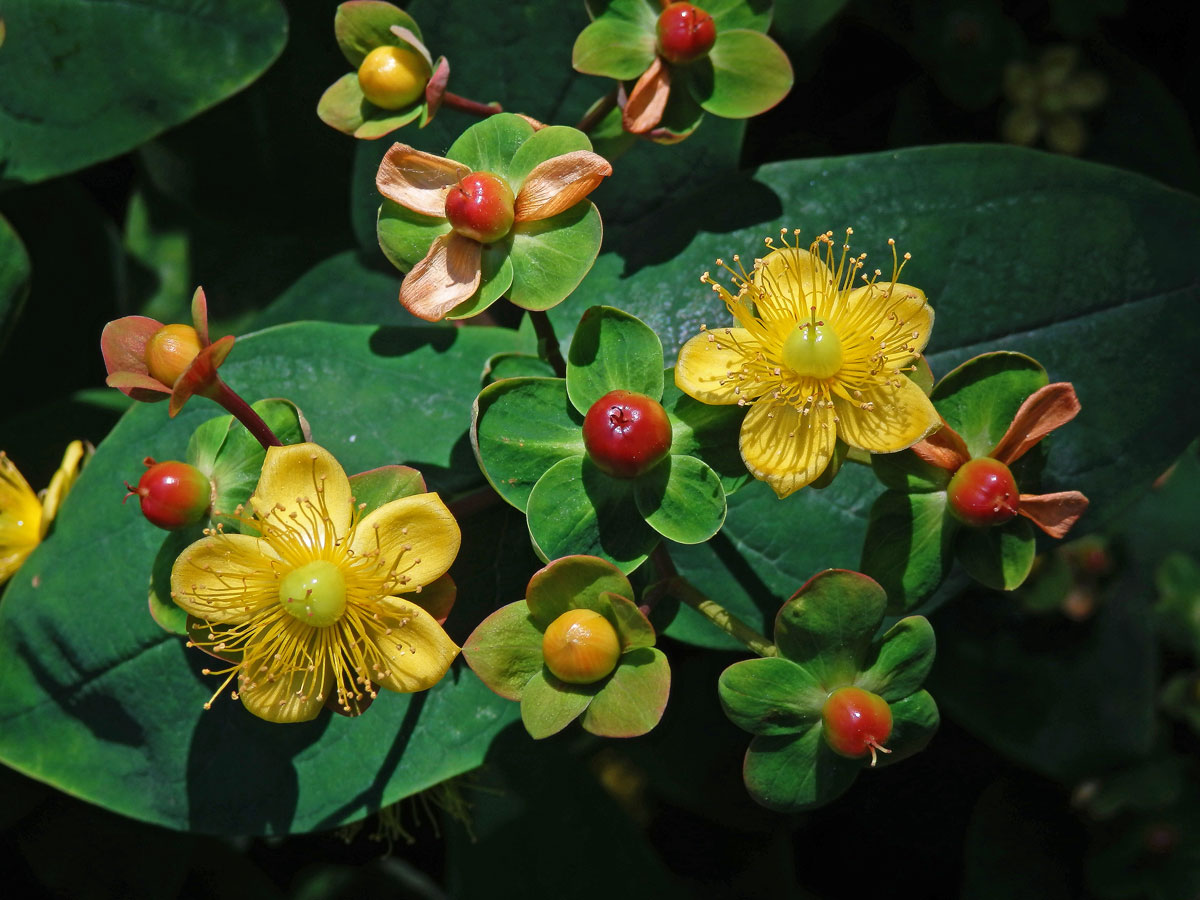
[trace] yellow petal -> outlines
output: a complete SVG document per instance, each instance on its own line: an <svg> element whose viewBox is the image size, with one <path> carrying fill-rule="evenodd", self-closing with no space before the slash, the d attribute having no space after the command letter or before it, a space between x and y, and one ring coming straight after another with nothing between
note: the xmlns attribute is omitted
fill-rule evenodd
<svg viewBox="0 0 1200 900"><path fill-rule="evenodd" d="M753 405L742 425L740 437L740 450L748 469L756 478L766 481L781 499L810 483L822 474L832 457L835 441L832 408L810 406L807 414L798 413L794 407L762 401Z"/></svg>
<svg viewBox="0 0 1200 900"><path fill-rule="evenodd" d="M212 623L240 623L249 619L258 608L279 602L278 585L272 565L280 562L266 542L252 536L236 534L219 534L203 538L187 547L174 561L171 576L171 592L173 601L191 615Z"/></svg>
<svg viewBox="0 0 1200 900"><path fill-rule="evenodd" d="M745 360L755 352L757 344L748 330L741 328L721 328L707 331L688 340L680 350L675 370L675 382L681 391L702 402L715 405L727 405L737 403L741 394L735 392L743 383L735 376L743 370ZM750 398L752 393L744 396Z"/></svg>
<svg viewBox="0 0 1200 900"><path fill-rule="evenodd" d="M789 246L772 251L764 258L762 265L756 268L752 276L753 283L777 301L776 305L798 310L807 318L809 305L818 305L818 314L825 314L828 301L834 297L834 283L833 274L823 261L806 249Z"/></svg>
<svg viewBox="0 0 1200 900"><path fill-rule="evenodd" d="M73 486L85 458L91 451L90 445L85 446L79 439L68 444L59 468L53 476L42 500L42 518L40 530L43 537L56 516L62 501Z"/></svg>
<svg viewBox="0 0 1200 900"><path fill-rule="evenodd" d="M436 238L426 256L405 276L400 288L399 299L402 305L415 316L430 321L438 321L457 306L470 298L478 289L481 279L481 244L452 231Z"/></svg>
<svg viewBox="0 0 1200 900"><path fill-rule="evenodd" d="M515 200L514 209L514 221L519 222L545 219L563 212L582 200L596 188L602 179L612 173L612 165L596 153L580 150L557 156L538 164L527 177Z"/></svg>
<svg viewBox="0 0 1200 900"><path fill-rule="evenodd" d="M458 162L419 151L407 145L396 143L386 153L377 172L376 184L379 192L389 199L413 211L424 215L445 218L445 204L448 191L472 170Z"/></svg>
<svg viewBox="0 0 1200 900"><path fill-rule="evenodd" d="M0 452L0 584L10 578L38 544L41 538L43 509L36 495L12 462L5 453Z"/></svg>
<svg viewBox="0 0 1200 900"><path fill-rule="evenodd" d="M329 670L325 653L313 653L315 661L312 672L302 668L287 675L270 680L264 670L242 672L239 678L239 696L246 709L258 717L272 722L285 723L309 721L320 713L333 685L333 676ZM307 628L298 622L298 628ZM318 632L331 630L318 628Z"/></svg>
<svg viewBox="0 0 1200 900"><path fill-rule="evenodd" d="M838 418L837 433L848 445L872 453L892 453L908 448L935 430L941 423L941 419L928 398L914 382L901 376L895 376L894 381L899 383L898 388L890 381L881 386L863 390L861 398L850 401L838 396L833 396L834 408ZM863 409L860 404L871 404L873 408Z"/></svg>
<svg viewBox="0 0 1200 900"><path fill-rule="evenodd" d="M391 630L389 635L384 629L376 632L374 644L386 661L389 671L382 677L374 676L380 687L396 692L405 693L428 689L441 680L460 650L428 612L400 598L389 597L381 599L380 604L386 611L380 614Z"/></svg>
<svg viewBox="0 0 1200 900"><path fill-rule="evenodd" d="M854 316L865 301L877 313L869 317L872 322L886 323L886 330L895 336L891 341L899 340L906 344L913 356L923 351L928 342L934 322L934 312L921 288L901 283L884 283L857 288L848 294L845 308ZM870 330L878 331L881 326L872 325ZM897 316L894 321L890 317L893 312ZM851 335L842 335L844 340Z"/></svg>
<svg viewBox="0 0 1200 900"><path fill-rule="evenodd" d="M398 591L406 592L431 583L446 572L456 557L461 541L460 529L455 519L436 493L425 493L391 501L366 516L359 524L350 543L350 551L359 556L377 555L386 569L395 571L399 579Z"/></svg>
<svg viewBox="0 0 1200 900"><path fill-rule="evenodd" d="M314 442L268 448L258 484L249 501L257 514L275 527L297 534L306 545L328 547L345 536L351 521L352 495L348 479L343 469L334 456Z"/></svg>

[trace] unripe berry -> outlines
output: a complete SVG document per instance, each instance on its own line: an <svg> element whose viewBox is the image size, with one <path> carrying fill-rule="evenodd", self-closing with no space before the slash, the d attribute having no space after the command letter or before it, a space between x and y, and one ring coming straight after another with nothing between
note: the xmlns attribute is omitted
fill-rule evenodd
<svg viewBox="0 0 1200 900"><path fill-rule="evenodd" d="M672 434L670 422L662 405L647 395L616 389L604 395L589 408L583 424L584 444L589 457L601 470L614 477L629 478L643 474L669 455Z"/></svg>
<svg viewBox="0 0 1200 900"><path fill-rule="evenodd" d="M1017 515L1019 508L1019 491L1012 473L1006 465L989 457L979 457L967 461L956 471L947 488L950 509L957 519L970 526L985 527L1004 523Z"/></svg>
<svg viewBox="0 0 1200 900"><path fill-rule="evenodd" d="M492 243L504 237L511 229L514 219L514 197L511 189L504 179L491 173L477 172L466 176L447 193L445 208L446 218L457 233L482 243Z"/></svg>
<svg viewBox="0 0 1200 900"><path fill-rule="evenodd" d="M185 324L170 324L164 326L152 335L145 345L144 356L149 375L168 387L173 387L181 374L188 368L201 350L200 337L193 327Z"/></svg>
<svg viewBox="0 0 1200 900"><path fill-rule="evenodd" d="M878 695L857 687L847 686L829 693L822 710L823 734L827 743L834 752L849 758L861 758L870 753L873 767L876 763L877 752L892 752L881 745L890 737L893 721L891 710L886 701Z"/></svg>
<svg viewBox="0 0 1200 900"><path fill-rule="evenodd" d="M557 617L545 631L542 646L545 663L555 677L564 682L574 684L591 684L607 676L615 668L620 655L620 643L614 627L602 614L589 609L572 609Z"/></svg>
<svg viewBox="0 0 1200 900"><path fill-rule="evenodd" d="M364 59L358 70L359 85L368 101L382 109L395 110L408 106L423 95L431 73L429 64L419 53L408 47L385 45L372 49Z"/></svg>
<svg viewBox="0 0 1200 900"><path fill-rule="evenodd" d="M148 456L145 461L147 468L135 488L126 483L129 493L125 496L139 495L142 512L151 523L166 530L177 530L200 522L209 511L212 500L211 482L198 468L179 461L156 462Z"/></svg>
<svg viewBox="0 0 1200 900"><path fill-rule="evenodd" d="M667 61L677 64L689 63L708 54L716 40L716 28L711 15L690 3L684 2L674 2L664 9L657 20L657 43L659 52Z"/></svg>

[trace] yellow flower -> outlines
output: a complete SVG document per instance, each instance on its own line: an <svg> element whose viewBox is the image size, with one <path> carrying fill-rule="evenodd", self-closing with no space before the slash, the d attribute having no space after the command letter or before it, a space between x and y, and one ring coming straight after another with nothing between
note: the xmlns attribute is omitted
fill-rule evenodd
<svg viewBox="0 0 1200 900"><path fill-rule="evenodd" d="M853 280L864 266L865 254L851 257L847 240L836 255L831 231L816 238L807 251L787 242L787 230L782 231L783 247L766 238L769 253L746 273L735 255L739 273L717 261L733 274L736 296L705 274L702 279L718 292L735 318L734 327L705 330L682 346L676 368L676 385L688 395L707 404L753 404L741 427L739 448L749 471L783 498L819 478L832 458L837 437L849 446L873 453L888 453L906 449L937 428L941 421L926 395L903 374L927 344L934 316L922 290L896 281L903 267L892 242L893 274L889 282L879 283L880 270L856 288Z"/></svg>
<svg viewBox="0 0 1200 900"><path fill-rule="evenodd" d="M175 562L171 578L173 600L205 626L191 629L194 644L229 662L220 691L237 675L237 696L251 713L274 722L299 722L315 718L330 698L347 714L360 711L364 697L376 697L376 686L401 693L429 689L443 677L459 650L436 621L417 601L417 592L426 605L455 588L446 574L460 546L460 528L437 494L427 493L393 500L364 516L355 508L350 484L338 461L326 450L312 443L269 448L249 511L239 513L256 536L212 531L184 551Z"/></svg>
<svg viewBox="0 0 1200 900"><path fill-rule="evenodd" d="M5 453L0 450L0 584L6 583L45 536L64 498L74 484L84 459L90 452L90 447L77 439L68 445L59 468L40 500Z"/></svg>

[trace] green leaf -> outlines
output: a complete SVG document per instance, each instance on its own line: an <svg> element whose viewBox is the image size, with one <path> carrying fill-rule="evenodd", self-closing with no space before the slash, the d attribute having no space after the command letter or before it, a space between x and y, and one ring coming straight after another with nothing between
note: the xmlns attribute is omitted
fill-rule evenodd
<svg viewBox="0 0 1200 900"><path fill-rule="evenodd" d="M700 460L693 457L672 455L648 472L637 478L634 483L634 497L638 510L652 528L667 539L683 544L697 544L707 540L720 530L727 512L725 493L715 472Z"/></svg>
<svg viewBox="0 0 1200 900"><path fill-rule="evenodd" d="M196 526L191 528L167 533L155 558L151 572L149 595L149 613L156 623L168 633L180 636L187 636L187 613L171 600L170 575L175 560L184 549L202 536L202 527Z"/></svg>
<svg viewBox="0 0 1200 900"><path fill-rule="evenodd" d="M397 302L398 283L395 271L370 267L360 252L345 251L321 261L303 275L253 319L255 329L301 320L314 320L347 323L419 326L424 323L410 314Z"/></svg>
<svg viewBox="0 0 1200 900"><path fill-rule="evenodd" d="M446 157L465 164L475 172L486 172L498 175L511 184L512 164L519 148L534 135L534 129L527 121L512 113L501 113L487 118L466 129L445 153Z"/></svg>
<svg viewBox="0 0 1200 900"><path fill-rule="evenodd" d="M948 572L952 560L951 545L957 527L946 513L946 495L944 491L920 494L890 490L879 496L871 509L870 521L862 549L861 570L879 582L887 594L889 611L898 613L914 609L932 594Z"/></svg>
<svg viewBox="0 0 1200 900"><path fill-rule="evenodd" d="M30 269L29 257L19 237L5 219L0 215L0 351L2 351L7 338L19 315L29 291Z"/></svg>
<svg viewBox="0 0 1200 900"><path fill-rule="evenodd" d="M582 417L569 405L563 380L555 378L511 378L493 383L480 392L474 407L471 435L479 465L488 481L506 501L524 511L534 486L550 467L564 459L582 456L585 452L582 434Z"/></svg>
<svg viewBox="0 0 1200 900"><path fill-rule="evenodd" d="M1020 586L1028 576L1032 568L1036 550L1036 543L1032 524L1026 518L1017 518L1003 525L987 528L959 528L955 542L955 556L973 578L988 587L998 590L1010 591Z"/></svg>
<svg viewBox="0 0 1200 900"><path fill-rule="evenodd" d="M773 17L773 3L742 0L709 0L702 7L714 20L718 33L734 29L750 29L760 32L766 32L771 25Z"/></svg>
<svg viewBox="0 0 1200 900"><path fill-rule="evenodd" d="M886 596L878 584L863 574L842 570L827 570L811 578L778 612L775 627L775 641L781 657L793 661L808 670L827 692L841 686L853 684L866 659L871 640L883 618Z"/></svg>
<svg viewBox="0 0 1200 900"><path fill-rule="evenodd" d="M228 514L247 502L258 481L266 451L246 428L230 416L224 417L227 431L213 462L211 471L206 471L213 483L215 491L214 510ZM251 406L284 444L300 443L308 439L307 429L298 408L290 401L271 399L256 402Z"/></svg>
<svg viewBox="0 0 1200 900"><path fill-rule="evenodd" d="M11 0L5 4L4 20L8 35L0 61L0 150L4 181L31 183L75 170L125 152L246 87L271 64L283 48L288 27L284 10L276 0L213 0L200 8L188 0L148 0L135 6L66 0L51 5L37 0ZM114 65L113 60L137 61L137 65ZM31 36L53 36L47 40L31 40Z"/></svg>
<svg viewBox="0 0 1200 900"><path fill-rule="evenodd" d="M515 718L517 709L489 692L475 676L459 666L430 692L403 696L384 691L363 717L353 720L326 714L309 723L284 727L255 719L225 695L203 710L219 680L198 675L202 656L159 628L146 612L146 590L164 534L130 510L123 516L113 489L141 457L179 458L194 428L213 417L215 406L197 396L171 421L163 404L139 404L123 417L83 471L49 535L10 583L0 608L0 719L0 759L8 766L125 815L181 830L220 833L285 833L332 828L480 764L493 737ZM530 350L530 340L502 329L404 329L298 323L244 337L221 369L222 378L249 397L286 393L306 409L316 440L335 453L348 473L396 462L415 463L443 496L481 484L468 448L463 413L474 396L485 360L498 352ZM498 523L489 515L462 521L464 546L451 574L463 590L448 625L484 617L495 593L518 597L528 573L525 545L504 538L521 532L516 520ZM96 641L94 612L104 608L106 640ZM363 415L384 401L387 415ZM506 562L511 556L522 570L516 578ZM210 790L216 776L224 789Z"/></svg>
<svg viewBox="0 0 1200 900"><path fill-rule="evenodd" d="M855 681L857 686L880 696L890 703L903 699L919 689L928 675L934 661L936 643L933 628L923 616L909 616L894 624L882 638L876 650L875 657Z"/></svg>
<svg viewBox="0 0 1200 900"><path fill-rule="evenodd" d="M501 607L481 622L463 644L462 653L470 667L489 688L509 700L520 700L526 686L543 667L542 643L544 626L540 629L531 616L525 601L518 601Z"/></svg>
<svg viewBox="0 0 1200 900"><path fill-rule="evenodd" d="M849 0L774 0L778 14L775 18L775 31L784 45L795 51L813 38L840 13Z"/></svg>
<svg viewBox="0 0 1200 900"><path fill-rule="evenodd" d="M531 617L538 628L544 631L554 620L570 609L590 609L601 612L611 608L610 596L618 596L631 603L634 598L633 589L624 574L611 563L595 557L576 555L555 560L532 576L526 591L526 599ZM613 621L614 628L619 621Z"/></svg>
<svg viewBox="0 0 1200 900"><path fill-rule="evenodd" d="M662 402L671 422L672 430L671 454L697 457L717 473L726 495L732 494L751 480L738 448L739 432L747 409L734 405L711 405L702 403L686 395L674 385L673 369L668 369Z"/></svg>
<svg viewBox="0 0 1200 900"><path fill-rule="evenodd" d="M520 708L522 721L531 738L540 739L556 734L578 717L588 706L599 689L599 685L574 685L561 682L546 670L544 664L533 676L525 687L521 699Z"/></svg>
<svg viewBox="0 0 1200 900"><path fill-rule="evenodd" d="M651 647L640 647L623 654L616 669L596 694L581 716L581 725L586 730L602 737L632 737L644 734L654 728L660 720L666 705L670 688L670 669L666 656L658 649Z"/></svg>
<svg viewBox="0 0 1200 900"><path fill-rule="evenodd" d="M399 46L405 43L391 32L391 26L397 25L412 31L419 40L422 36L421 31L415 20L407 13L392 4L378 0L350 0L339 5L334 18L334 32L337 43L350 65L357 69L367 54L377 47L386 45Z"/></svg>
<svg viewBox="0 0 1200 900"><path fill-rule="evenodd" d="M484 386L509 378L539 377L554 378L553 366L535 355L529 354L506 353L497 355L488 360L484 374Z"/></svg>
<svg viewBox="0 0 1200 900"><path fill-rule="evenodd" d="M751 733L764 735L793 733L806 729L819 719L828 693L808 670L786 659L776 657L746 660L732 665L721 674L718 685L719 698L726 715L738 727Z"/></svg>
<svg viewBox="0 0 1200 900"><path fill-rule="evenodd" d="M357 72L350 72L345 74L326 89L319 100L317 110L318 117L328 125L346 134L354 135L369 116L373 107L366 99L359 83Z"/></svg>
<svg viewBox="0 0 1200 900"><path fill-rule="evenodd" d="M786 54L774 40L759 32L746 29L720 31L707 58L692 65L688 70L689 88L694 98L705 111L726 118L747 118L761 114L779 103L791 89L794 78L791 64Z"/></svg>
<svg viewBox="0 0 1200 900"><path fill-rule="evenodd" d="M889 704L893 717L893 730L885 746L893 752L889 754L879 754L878 767L885 767L903 761L925 748L939 726L940 716L936 703L927 691L921 690Z"/></svg>
<svg viewBox="0 0 1200 900"><path fill-rule="evenodd" d="M1019 353L1004 352L986 354L967 362L948 373L935 387L932 398L938 411L963 438L972 457L986 455L1002 438L1023 401L1032 393L1049 383L1045 370L1037 361Z"/></svg>
<svg viewBox="0 0 1200 900"><path fill-rule="evenodd" d="M617 623L617 631L622 651L654 646L656 642L656 633L650 622L631 598L620 594L607 592L602 596L610 605L610 610Z"/></svg>
<svg viewBox="0 0 1200 900"><path fill-rule="evenodd" d="M746 754L743 773L747 790L758 803L781 812L797 812L825 805L844 793L854 781L862 765L860 761L839 756L832 751L822 737L822 729L818 723L799 734L755 736Z"/></svg>
<svg viewBox="0 0 1200 900"><path fill-rule="evenodd" d="M616 308L600 306L588 309L583 315L574 333L567 356L567 392L575 409L585 416L594 403L611 390L624 390L644 394L657 401L663 394L663 359L662 346L656 334L638 319Z"/></svg>
<svg viewBox="0 0 1200 900"><path fill-rule="evenodd" d="M490 245L484 245L481 255L481 279L479 287L472 297L455 307L446 317L451 320L469 318L485 310L509 290L513 279L513 269L507 241L501 241Z"/></svg>
<svg viewBox="0 0 1200 900"><path fill-rule="evenodd" d="M548 560L572 554L587 554L601 557L615 564L626 574L643 563L660 538L644 521L637 511L633 497L633 481L607 476L582 455L560 460L550 468L537 483L529 496L526 509L531 537L540 556Z"/></svg>
<svg viewBox="0 0 1200 900"><path fill-rule="evenodd" d="M646 28L643 23L613 16L605 16L589 24L577 37L572 50L572 65L578 72L621 80L637 79L653 62L656 54L656 42L654 28Z"/></svg>
<svg viewBox="0 0 1200 900"><path fill-rule="evenodd" d="M364 516L391 501L426 492L426 485L420 472L408 466L389 465L348 476L356 506L366 505L362 508L360 515Z"/></svg>
<svg viewBox="0 0 1200 900"><path fill-rule="evenodd" d="M593 265L600 248L603 232L600 216L594 204L586 200L557 215L546 219L516 224L511 234L512 245L513 285L509 294L510 301L517 306L531 310L545 310L558 304L576 288Z"/></svg>
<svg viewBox="0 0 1200 900"><path fill-rule="evenodd" d="M452 229L445 218L426 216L412 211L386 198L378 208L377 233L379 247L390 262L405 273L426 256L434 240Z"/></svg>
<svg viewBox="0 0 1200 900"><path fill-rule="evenodd" d="M552 158L576 151L589 151L593 149L587 135L577 129L568 126L548 125L537 131L519 147L508 166L508 180L515 197L519 194L529 173L539 164Z"/></svg>

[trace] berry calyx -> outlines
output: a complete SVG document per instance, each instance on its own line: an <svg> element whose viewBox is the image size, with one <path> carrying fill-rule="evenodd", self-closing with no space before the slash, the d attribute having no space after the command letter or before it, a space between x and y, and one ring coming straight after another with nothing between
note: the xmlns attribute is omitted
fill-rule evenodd
<svg viewBox="0 0 1200 900"><path fill-rule="evenodd" d="M557 617L545 631L542 645L544 661L554 676L565 683L578 684L591 684L609 675L615 668L620 655L620 643L613 625L600 613L587 609L572 609Z"/></svg>
<svg viewBox="0 0 1200 900"><path fill-rule="evenodd" d="M836 690L829 694L822 709L823 735L830 748L840 755L850 758L861 758L870 753L872 766L876 765L878 752L891 753L883 745L891 735L893 722L892 713L887 702L878 695L857 687L847 686Z"/></svg>
<svg viewBox="0 0 1200 900"><path fill-rule="evenodd" d="M504 237L511 229L514 219L514 197L511 189L505 179L490 173L478 172L467 175L451 188L446 198L445 214L454 230L465 237L484 243L492 243Z"/></svg>
<svg viewBox="0 0 1200 900"><path fill-rule="evenodd" d="M1012 473L1006 465L990 457L979 457L967 461L956 471L947 488L949 505L953 515L965 524L976 527L986 527L1001 524L1013 518L1019 511L1019 491Z"/></svg>
<svg viewBox="0 0 1200 900"><path fill-rule="evenodd" d="M711 49L716 39L716 27L711 15L690 3L684 2L675 2L666 7L657 19L657 40L658 52L669 62L677 64L689 63L706 55Z"/></svg>
<svg viewBox="0 0 1200 900"><path fill-rule="evenodd" d="M291 571L280 579L278 592L280 605L289 613L302 622L315 627L327 627L337 622L342 616L346 608L346 584L344 575L338 565L328 560L314 560Z"/></svg>
<svg viewBox="0 0 1200 900"><path fill-rule="evenodd" d="M126 497L137 495L140 499L141 510L146 519L156 526L166 530L176 530L199 523L207 514L212 504L212 488L209 479L197 468L181 461L168 461L159 463L148 457L144 460L147 467L135 488L126 483L129 492Z"/></svg>
<svg viewBox="0 0 1200 900"><path fill-rule="evenodd" d="M419 53L408 47L385 45L374 48L367 54L358 70L358 79L361 90L369 102L383 109L394 110L408 106L422 97L431 74L430 64Z"/></svg>
<svg viewBox="0 0 1200 900"><path fill-rule="evenodd" d="M152 335L145 345L144 356L149 375L168 387L173 387L175 383L200 352L201 344L199 336L194 327L183 324L170 324L164 326Z"/></svg>
<svg viewBox="0 0 1200 900"><path fill-rule="evenodd" d="M632 478L645 473L669 455L672 433L670 422L661 404L644 394L616 389L604 395L589 408L583 424L583 437L587 454L594 464L607 474L621 478Z"/></svg>

